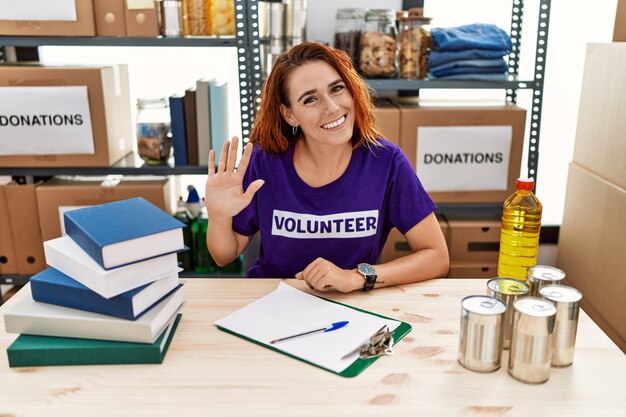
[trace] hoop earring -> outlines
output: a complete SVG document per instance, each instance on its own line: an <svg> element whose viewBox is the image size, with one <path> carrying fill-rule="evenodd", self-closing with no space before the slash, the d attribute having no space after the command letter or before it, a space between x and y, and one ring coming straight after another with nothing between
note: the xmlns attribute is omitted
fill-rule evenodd
<svg viewBox="0 0 626 417"><path fill-rule="evenodd" d="M295 125L293 126L292 127L292 132L294 136L296 136L298 128L299 127Z"/></svg>

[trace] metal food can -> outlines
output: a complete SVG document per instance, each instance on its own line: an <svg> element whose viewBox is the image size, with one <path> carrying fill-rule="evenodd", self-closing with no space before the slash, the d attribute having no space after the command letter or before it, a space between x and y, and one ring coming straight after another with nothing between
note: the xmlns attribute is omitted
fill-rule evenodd
<svg viewBox="0 0 626 417"><path fill-rule="evenodd" d="M535 265L527 269L527 281L526 281L530 288L530 295L534 297L540 297L539 289L545 285L553 285L560 284L566 276L565 272L555 267L542 265Z"/></svg>
<svg viewBox="0 0 626 417"><path fill-rule="evenodd" d="M503 302L493 297L475 295L466 297L461 302L461 320L459 344L458 362L467 369L479 372L493 372L500 368L501 362L503 335L503 321L506 308Z"/></svg>
<svg viewBox="0 0 626 417"><path fill-rule="evenodd" d="M503 349L509 349L512 331L513 317L513 309L512 304L519 296L527 296L529 292L529 287L526 283L516 279L510 278L495 278L487 281L487 295L494 297L502 301L505 305L507 309L504 318L504 328Z"/></svg>
<svg viewBox="0 0 626 417"><path fill-rule="evenodd" d="M583 294L578 290L569 286L559 285L547 285L540 289L541 296L553 302L556 308L555 328L552 338L552 358L551 363L553 367L566 367L572 364L573 360L579 312L579 304Z"/></svg>
<svg viewBox="0 0 626 417"><path fill-rule="evenodd" d="M513 378L523 382L537 384L545 382L549 379L552 353L552 337L555 322L556 308L552 302L538 297L521 297L513 303L514 312L513 323L513 330L510 348L508 371Z"/></svg>

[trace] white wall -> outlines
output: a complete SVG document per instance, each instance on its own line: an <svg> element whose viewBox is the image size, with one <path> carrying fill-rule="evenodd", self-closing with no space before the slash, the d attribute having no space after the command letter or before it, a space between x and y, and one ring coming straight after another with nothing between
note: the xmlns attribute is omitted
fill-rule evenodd
<svg viewBox="0 0 626 417"><path fill-rule="evenodd" d="M586 42L607 42L611 40L617 0L598 0L592 3L580 0L552 0L547 56L539 156L537 195L544 205L543 225L560 225L562 218L568 164L572 158ZM236 51L232 48L119 48L43 47L41 55L45 63L130 63L131 93L133 98L149 95L165 96L182 91L192 85L200 77L220 77L228 80L231 86L231 116L230 129L233 134L240 132L237 91ZM433 26L447 27L477 22L492 23L509 30L512 0L478 0L469 2L462 0L425 0L425 15L433 18ZM337 8L348 7L378 8L383 7L400 7L401 0L384 1L374 0L309 0L307 38L331 43L334 27L334 15ZM521 78L532 78L533 72L536 26L539 4L538 0L526 0L520 71ZM465 91L423 90L420 94L423 99L482 97L504 100L504 93L497 91ZM203 195L203 176L182 177L183 185L193 182ZM530 96L527 91L519 91L518 105L530 109ZM521 174L526 175L526 160Z"/></svg>

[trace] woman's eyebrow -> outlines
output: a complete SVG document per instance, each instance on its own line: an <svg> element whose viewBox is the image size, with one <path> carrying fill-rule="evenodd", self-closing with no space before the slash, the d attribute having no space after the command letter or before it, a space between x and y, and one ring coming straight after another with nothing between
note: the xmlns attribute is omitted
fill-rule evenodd
<svg viewBox="0 0 626 417"><path fill-rule="evenodd" d="M297 102L301 101L307 95L315 93L317 90L318 89L314 89L304 92L297 100ZM340 78L330 83L328 86L331 87L335 85L343 82L344 81Z"/></svg>

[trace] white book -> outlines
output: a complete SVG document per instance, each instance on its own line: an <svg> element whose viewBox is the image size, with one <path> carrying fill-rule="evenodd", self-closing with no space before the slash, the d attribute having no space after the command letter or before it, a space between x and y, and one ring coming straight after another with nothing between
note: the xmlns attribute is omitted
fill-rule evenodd
<svg viewBox="0 0 626 417"><path fill-rule="evenodd" d="M177 253L172 253L149 259L113 269L106 270L93 259L77 244L68 236L65 236L44 242L44 250L47 264L57 269L90 289L105 298L110 298L143 285L164 277L178 271Z"/></svg>
<svg viewBox="0 0 626 417"><path fill-rule="evenodd" d="M162 301L137 320L128 320L101 314L34 301L30 294L5 311L4 318L6 333L12 333L90 339L144 343L154 343L169 321L183 303L182 287Z"/></svg>
<svg viewBox="0 0 626 417"><path fill-rule="evenodd" d="M210 103L209 86L214 80L210 80L202 79L197 81L196 86L196 119L197 133L198 157L199 165L206 165L208 160L208 154L211 147L210 113Z"/></svg>

